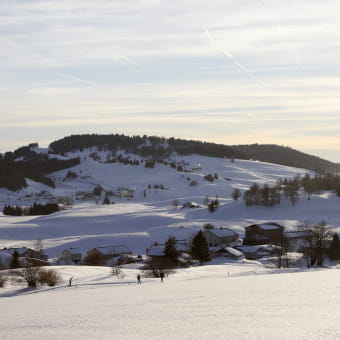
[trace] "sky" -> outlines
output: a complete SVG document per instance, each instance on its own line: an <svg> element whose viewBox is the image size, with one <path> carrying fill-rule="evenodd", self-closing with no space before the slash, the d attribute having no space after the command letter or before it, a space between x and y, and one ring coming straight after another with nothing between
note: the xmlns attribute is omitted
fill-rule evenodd
<svg viewBox="0 0 340 340"><path fill-rule="evenodd" d="M340 163L340 4L338 0L100 0L86 0L0 0L0 152L9 151L32 142L38 142L41 147L67 135L86 133L122 133L130 135L153 135L191 139L227 144L270 143L287 146Z"/></svg>

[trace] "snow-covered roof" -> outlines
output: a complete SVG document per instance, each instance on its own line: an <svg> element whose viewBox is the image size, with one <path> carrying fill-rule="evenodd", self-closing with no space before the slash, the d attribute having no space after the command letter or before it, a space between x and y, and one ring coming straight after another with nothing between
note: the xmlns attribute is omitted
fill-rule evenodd
<svg viewBox="0 0 340 340"><path fill-rule="evenodd" d="M280 227L276 225L268 224L261 224L259 225L261 229L267 230L271 230L280 229Z"/></svg>
<svg viewBox="0 0 340 340"><path fill-rule="evenodd" d="M239 247L238 248L242 251L248 253L255 253L261 251L272 251L274 247L273 245L244 245Z"/></svg>
<svg viewBox="0 0 340 340"><path fill-rule="evenodd" d="M275 223L262 223L258 224L254 224L247 227L245 228L255 227L255 226L261 229L266 230L271 230L282 229L283 227Z"/></svg>
<svg viewBox="0 0 340 340"><path fill-rule="evenodd" d="M147 252L147 255L152 256L163 256L165 255L164 251L165 247L165 244L159 244L155 245L152 245ZM188 251L188 246L185 242L181 241L177 241L175 245L176 250L180 252L184 252Z"/></svg>
<svg viewBox="0 0 340 340"><path fill-rule="evenodd" d="M185 243L181 242L177 242L175 245L176 250L179 251L187 251L188 249L188 245Z"/></svg>
<svg viewBox="0 0 340 340"><path fill-rule="evenodd" d="M236 234L235 232L229 229L210 229L209 231L215 235L215 236L220 237L226 237L235 236Z"/></svg>
<svg viewBox="0 0 340 340"><path fill-rule="evenodd" d="M285 235L287 238L293 239L296 238L301 238L310 236L312 233L312 231L293 231L291 232L286 232Z"/></svg>
<svg viewBox="0 0 340 340"><path fill-rule="evenodd" d="M231 254L237 257L239 257L243 256L243 253L240 251L234 248L230 247L225 247L226 250Z"/></svg>
<svg viewBox="0 0 340 340"><path fill-rule="evenodd" d="M127 253L132 253L132 252L127 246L123 245L117 245L119 246L114 246L98 247L94 248L96 249L104 255L122 254Z"/></svg>
<svg viewBox="0 0 340 340"><path fill-rule="evenodd" d="M20 256L26 252L26 251L31 250L32 250L32 249L24 247L20 247L22 248L13 248L1 249L0 251L3 252L7 253L8 254L13 255L15 251L17 252L19 256Z"/></svg>
<svg viewBox="0 0 340 340"><path fill-rule="evenodd" d="M217 253L223 251L224 251L236 257L241 257L245 255L240 251L234 248L230 247L212 247L211 246L210 251Z"/></svg>
<svg viewBox="0 0 340 340"><path fill-rule="evenodd" d="M1 264L4 266L8 266L10 263L12 258L11 254L5 252L1 250L0 252L0 256Z"/></svg>
<svg viewBox="0 0 340 340"><path fill-rule="evenodd" d="M164 253L164 245L160 245L156 246L152 246L147 253L148 256L162 256L166 255Z"/></svg>

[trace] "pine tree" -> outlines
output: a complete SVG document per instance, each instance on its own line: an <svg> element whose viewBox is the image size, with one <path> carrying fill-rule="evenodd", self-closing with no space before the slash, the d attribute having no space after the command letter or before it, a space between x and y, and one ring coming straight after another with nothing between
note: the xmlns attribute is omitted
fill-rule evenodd
<svg viewBox="0 0 340 340"><path fill-rule="evenodd" d="M18 252L16 251L18 250L15 250L12 256L12 258L10 262L10 267L11 269L15 269L20 267L19 256Z"/></svg>
<svg viewBox="0 0 340 340"><path fill-rule="evenodd" d="M105 196L105 197L102 204L105 205L110 204L110 200L108 196Z"/></svg>
<svg viewBox="0 0 340 340"><path fill-rule="evenodd" d="M208 243L201 230L193 237L191 248L191 253L194 259L198 260L201 265L204 261L205 262L210 260Z"/></svg>
<svg viewBox="0 0 340 340"><path fill-rule="evenodd" d="M177 264L178 256L178 252L176 248L176 244L177 242L175 238L171 236L170 236L166 242L165 245L164 252L166 257L175 264Z"/></svg>

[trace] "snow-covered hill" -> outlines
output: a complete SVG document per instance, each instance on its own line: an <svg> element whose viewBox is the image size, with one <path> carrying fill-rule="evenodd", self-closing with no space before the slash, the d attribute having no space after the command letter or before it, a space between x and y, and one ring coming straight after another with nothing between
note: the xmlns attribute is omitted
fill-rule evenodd
<svg viewBox="0 0 340 340"><path fill-rule="evenodd" d="M94 150L85 150L80 153L66 154L64 158L81 157L81 163L75 167L54 173L50 176L56 181L56 188L51 188L28 179L29 187L15 193L1 189L0 194L0 205L8 204L31 205L34 201L41 202L68 197L74 201L71 208L46 216L27 216L17 217L0 215L0 247L21 246L31 247L36 239L42 239L47 254L53 258L57 257L64 248L76 247L84 253L93 247L123 244L127 245L136 254L143 254L150 243L165 241L170 234L178 239L189 239L195 231L203 227L207 223L211 223L217 227L229 227L243 236L245 226L255 222L266 221L281 222L287 229L292 228L300 221L308 220L316 223L323 219L335 227L339 226L340 214L338 209L339 199L331 193L313 196L311 200L303 198L293 207L287 200L275 207L246 207L241 200L234 202L231 197L232 189L239 188L242 192L255 182L259 184L275 184L278 178L292 178L299 174L306 174L306 170L253 161L220 159L195 155L175 157L168 162L180 165L189 172L179 172L168 164L156 162L154 168L147 168L139 156L123 154L124 157L140 161L139 165L117 163L107 163L108 153L95 151L99 157L96 161L90 155ZM212 214L203 203L206 197L213 199L217 197L221 206ZM197 203L200 207L192 209L180 207L188 201ZM93 189L99 185L103 188L101 196L93 196ZM109 198L112 204L106 205L101 204L106 192L110 194ZM203 178L209 173L218 178L211 183ZM70 170L76 174L76 178L65 178ZM174 200L178 200L178 207L173 206Z"/></svg>

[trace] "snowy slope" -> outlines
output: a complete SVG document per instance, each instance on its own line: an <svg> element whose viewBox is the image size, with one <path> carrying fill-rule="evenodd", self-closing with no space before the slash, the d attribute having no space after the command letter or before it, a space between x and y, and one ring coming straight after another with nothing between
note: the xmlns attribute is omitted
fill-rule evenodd
<svg viewBox="0 0 340 340"><path fill-rule="evenodd" d="M51 174L58 186L54 189L29 180L29 186L18 193L0 190L0 204L12 204L29 205L36 201L44 201L44 197L37 194L42 191L49 191L52 196L68 196L73 198L73 207L48 216L18 217L0 215L0 247L21 246L31 247L34 241L39 238L43 240L46 253L51 257L56 257L67 247L77 247L84 253L93 247L123 244L127 245L136 254L142 254L151 243L165 241L170 234L179 239L188 239L206 223L211 223L218 227L230 227L242 236L246 225L259 221L278 221L288 228L293 227L300 221L306 220L317 222L323 219L335 227L339 226L340 214L338 209L339 199L332 194L316 195L310 200L303 198L295 207L286 202L272 208L260 207L246 207L241 201L235 202L230 198L233 188L246 189L255 182L259 184L275 184L278 178L292 177L306 173L306 170L253 161L236 160L234 163L226 159L214 158L195 155L175 158L176 162L182 162L187 169L196 169L191 172L179 172L167 165L156 163L154 169L145 168L143 164L135 166L118 163L102 163L89 158L90 149L80 154L82 162L75 167ZM134 193L132 198L109 197L116 204L102 205L103 197L85 201L80 199L85 192L90 193L98 183L106 190L116 192L120 188L130 189ZM215 213L210 213L202 202L207 195L211 200L217 196L221 204ZM188 201L195 201L201 207L193 209L182 209L181 205ZM213 183L206 181L203 175L216 173L219 177ZM78 178L64 181L65 175L70 170L78 174ZM180 204L177 209L172 205L175 198ZM104 162L108 154L98 152ZM164 189L154 189L154 185L162 185ZM197 186L190 186L191 181L197 181ZM67 156L74 157L75 153Z"/></svg>
<svg viewBox="0 0 340 340"><path fill-rule="evenodd" d="M256 266L221 264L179 270L165 279L163 285L158 279L142 278L142 286L136 283L137 269L124 269L125 278L110 277L109 268L101 267L55 267L68 279L72 274L75 278L73 287L62 286L31 291L25 289L13 296L9 289L2 293L1 304L3 312L1 316L0 330L2 339L10 340L19 339L140 339L224 339L238 340L259 339L289 340L294 339L340 339L339 312L340 297L339 290L340 271L336 269L324 269L302 272L262 270Z"/></svg>

